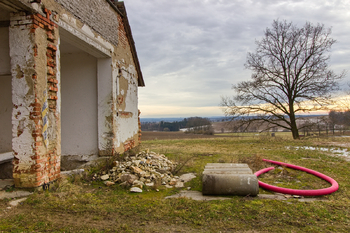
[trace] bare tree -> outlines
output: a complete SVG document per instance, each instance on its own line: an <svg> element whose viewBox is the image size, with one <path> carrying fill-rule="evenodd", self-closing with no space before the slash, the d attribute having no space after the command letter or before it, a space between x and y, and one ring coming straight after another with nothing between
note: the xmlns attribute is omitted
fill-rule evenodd
<svg viewBox="0 0 350 233"><path fill-rule="evenodd" d="M299 139L299 134L298 127L296 121L297 117L296 113L307 112L314 110L322 109L329 103L332 92L338 89L337 81L343 78L346 72L344 72L339 75L328 69L329 53L332 45L336 42L330 37L331 29L327 29L322 25L318 24L315 26L307 22L301 29L289 22L275 20L272 25L272 28L267 28L261 41L256 41L257 47L255 53L248 53L247 59L245 67L253 71L251 81L244 81L232 87L237 94L232 98L222 97L222 104L225 108L225 114L232 117L240 120L243 124L248 125L253 121L263 120L269 124L271 128L277 126L291 130L294 139Z"/></svg>

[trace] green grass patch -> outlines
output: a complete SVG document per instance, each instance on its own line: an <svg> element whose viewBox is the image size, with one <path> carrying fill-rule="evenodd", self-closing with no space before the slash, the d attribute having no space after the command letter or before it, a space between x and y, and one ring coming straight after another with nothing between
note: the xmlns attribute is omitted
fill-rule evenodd
<svg viewBox="0 0 350 233"><path fill-rule="evenodd" d="M198 176L185 186L200 191L202 187L201 175L207 163L248 163L254 172L273 165L261 161L262 158L280 161L306 167L323 173L335 179L340 187L336 193L320 197L320 201L304 203L292 198L285 201L236 196L224 201L195 201L183 198L179 199L165 199L165 197L177 193L179 189L166 189L160 185L159 192L150 188L139 194L132 194L117 185L106 187L102 182L82 181L78 178L58 183L54 191L38 192L31 196L20 206L7 210L8 200L0 201L1 212L0 223L0 232L220 232L253 231L264 232L350 232L350 184L347 179L350 175L349 163L341 157L317 150L294 149L297 147L310 146L334 147L338 144L350 143L350 139L338 138L309 138L301 140L293 140L276 135L276 137L222 137L199 139L185 139L144 141L142 147L165 155L179 164L178 175L190 172L195 172ZM282 187L301 189L316 189L329 187L328 183L312 175L299 171L275 166L275 170L262 175L260 179L265 182ZM266 190L260 189L260 193L272 193Z"/></svg>

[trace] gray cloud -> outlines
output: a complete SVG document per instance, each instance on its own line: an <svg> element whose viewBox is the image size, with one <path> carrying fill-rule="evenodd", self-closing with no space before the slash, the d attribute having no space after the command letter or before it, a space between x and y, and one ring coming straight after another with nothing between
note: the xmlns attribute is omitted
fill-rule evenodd
<svg viewBox="0 0 350 233"><path fill-rule="evenodd" d="M259 0L190 0L179 0L175 1L159 0L146 1L142 0L124 0L127 10L142 70L146 84L146 88L140 88L139 95L139 106L144 115L152 116L152 108L158 108L157 114L159 115L159 108L167 106L167 113L171 114L171 106L177 109L174 115L186 115L186 112L180 114L178 109L189 107L195 108L215 106L219 105L221 96L233 94L231 88L232 84L249 79L251 74L249 70L244 69L247 52L255 50L255 40L261 38L265 29L270 26L274 19L285 19L301 26L307 21L315 24L320 23L332 28L332 37L339 42L332 49L330 66L337 72L349 68L350 56L350 44L348 40L350 32L350 15L348 11L350 4L347 0ZM217 115L208 111L207 115Z"/></svg>

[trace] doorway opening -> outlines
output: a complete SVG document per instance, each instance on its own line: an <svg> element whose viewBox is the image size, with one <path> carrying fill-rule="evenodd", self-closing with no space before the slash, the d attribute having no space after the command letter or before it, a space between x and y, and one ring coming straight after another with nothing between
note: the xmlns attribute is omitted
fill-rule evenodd
<svg viewBox="0 0 350 233"><path fill-rule="evenodd" d="M61 39L60 48L61 82L61 149L62 159L61 170L69 170L76 166L75 162L84 161L92 156L94 157L98 156L98 124L97 83L97 58L64 40L65 39ZM69 159L69 162L64 162Z"/></svg>

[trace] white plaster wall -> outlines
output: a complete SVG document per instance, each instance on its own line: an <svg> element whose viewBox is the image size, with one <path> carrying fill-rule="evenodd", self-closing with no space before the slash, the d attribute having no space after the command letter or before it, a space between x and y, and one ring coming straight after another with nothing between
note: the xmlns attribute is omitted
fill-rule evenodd
<svg viewBox="0 0 350 233"><path fill-rule="evenodd" d="M12 100L12 88L11 84L12 78L9 74L8 76L0 76L0 153L8 152L12 151L12 107L13 109Z"/></svg>
<svg viewBox="0 0 350 233"><path fill-rule="evenodd" d="M62 155L83 155L98 154L98 136L97 113L97 59L94 57L84 52L79 53L61 53L61 138L61 145Z"/></svg>
<svg viewBox="0 0 350 233"><path fill-rule="evenodd" d="M7 27L0 27L0 76L3 75L7 75L11 74L11 68L9 50L9 28Z"/></svg>
<svg viewBox="0 0 350 233"><path fill-rule="evenodd" d="M128 141L130 139L136 134L138 133L138 118L136 114L134 114L132 118L118 118L118 135L119 143L124 143Z"/></svg>
<svg viewBox="0 0 350 233"><path fill-rule="evenodd" d="M118 134L117 138L118 143L124 143L138 133L139 128L138 127L138 88L136 79L137 75L135 68L133 66L129 66L127 70L124 66L121 70L123 78L124 76L128 81L128 89L126 90L119 86L121 94L127 93L125 100L126 105L124 112L132 112L132 117L128 118L118 117L117 122L117 130Z"/></svg>
<svg viewBox="0 0 350 233"><path fill-rule="evenodd" d="M112 102L112 58L99 58L98 61L97 73L98 77L98 130L99 148L101 151L106 150L112 146L111 141L113 141L114 135L113 131Z"/></svg>
<svg viewBox="0 0 350 233"><path fill-rule="evenodd" d="M127 93L125 100L126 104L125 109L124 111L136 113L138 113L138 84L136 79L137 75L136 68L135 70L134 66L128 66L130 67L126 70L127 69L122 69L122 76L125 77L128 81L128 90L124 90L121 86L120 89L121 94L126 93Z"/></svg>
<svg viewBox="0 0 350 233"><path fill-rule="evenodd" d="M32 165L33 161L31 157L34 153L33 147L34 139L32 135L33 128L35 127L35 123L30 118L30 113L33 109L31 105L34 101L35 97L32 86L30 87L33 83L31 75L34 63L33 39L30 35L30 28L23 26L21 27L15 26L9 28L9 36L12 80L12 103L19 107L13 108L12 115L12 148L15 154L15 156L20 162L17 169L20 170L27 170ZM19 16L11 16L11 24L17 20L25 20L25 17ZM22 133L18 134L20 130Z"/></svg>

